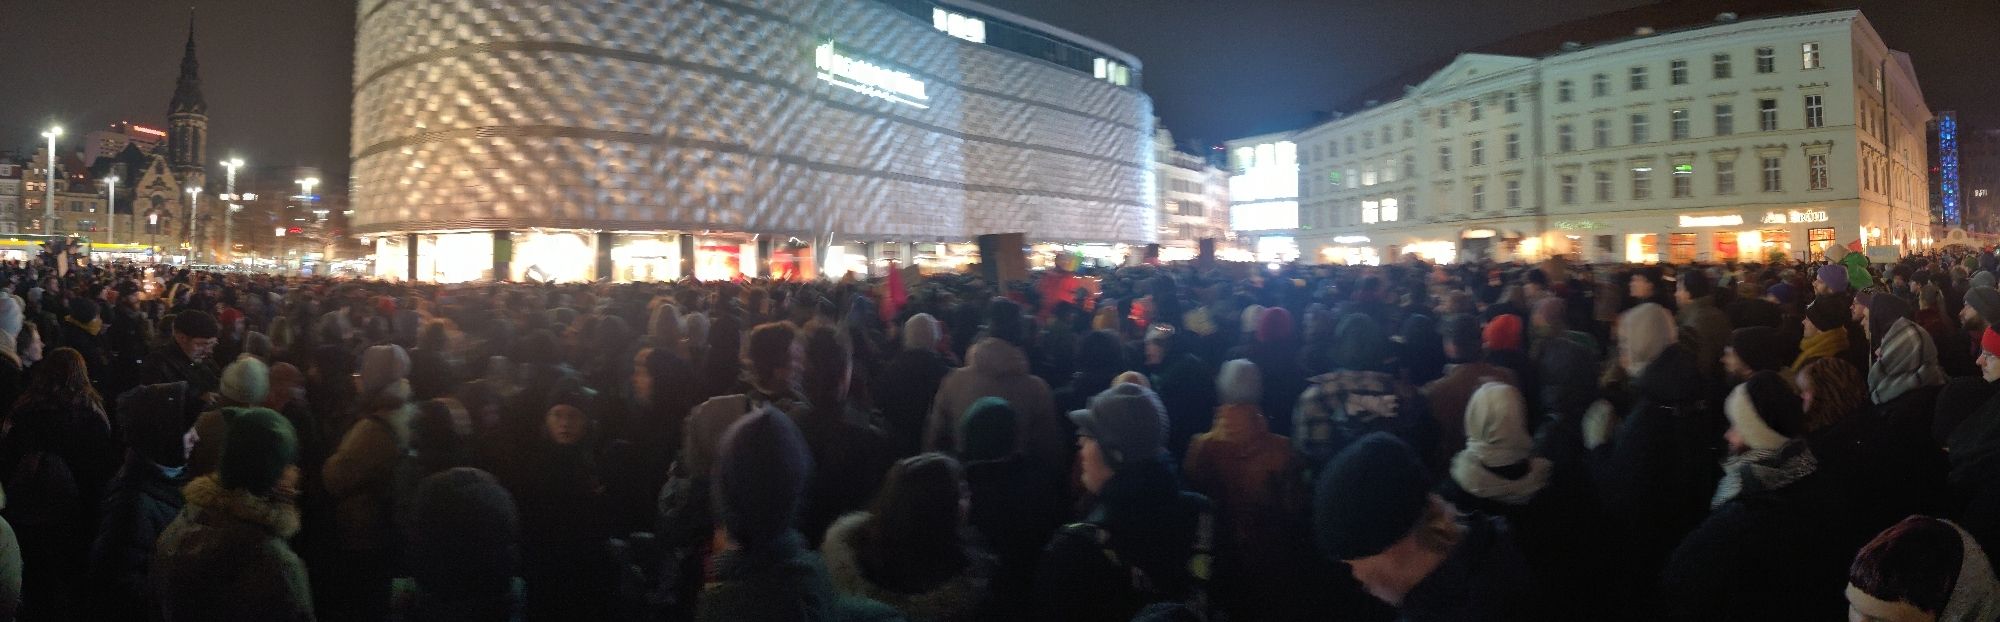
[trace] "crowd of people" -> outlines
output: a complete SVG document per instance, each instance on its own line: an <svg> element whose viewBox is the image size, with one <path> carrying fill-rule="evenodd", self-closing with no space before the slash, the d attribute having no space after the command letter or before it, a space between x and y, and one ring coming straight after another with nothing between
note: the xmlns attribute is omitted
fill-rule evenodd
<svg viewBox="0 0 2000 622"><path fill-rule="evenodd" d="M1136 266L1081 275L1055 270L1002 286L965 274L817 281L442 285L193 272L164 265L0 266L0 620L1783 620L2000 620L2000 583L1985 551L2000 535L2000 268L1991 252L1938 252L1881 265L1834 247L1828 261L1689 265L1429 264L1414 260L1377 267L1208 265Z"/></svg>

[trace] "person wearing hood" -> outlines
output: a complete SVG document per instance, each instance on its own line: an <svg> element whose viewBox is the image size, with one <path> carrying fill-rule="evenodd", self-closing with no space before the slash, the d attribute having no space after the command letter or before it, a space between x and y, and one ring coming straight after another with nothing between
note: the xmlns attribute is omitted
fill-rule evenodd
<svg viewBox="0 0 2000 622"><path fill-rule="evenodd" d="M1395 608L1404 620L1545 620L1533 591L1537 582L1515 542L1506 519L1476 513L1462 514L1433 490L1431 473L1408 444L1387 433L1374 433L1357 440L1327 464L1314 489L1312 517L1317 548L1326 558L1345 564L1367 593Z"/></svg>
<svg viewBox="0 0 2000 622"><path fill-rule="evenodd" d="M1081 522L1062 527L1045 547L1035 579L1032 602L1039 608L1035 620L1126 621L1148 603L1189 598L1207 582L1213 521L1209 501L1201 495L1183 490L1165 446L1169 424L1163 407L1154 392L1136 385L1120 384L1093 398L1089 408L1069 414L1078 427L1078 468L1083 486L1097 499Z"/></svg>
<svg viewBox="0 0 2000 622"><path fill-rule="evenodd" d="M1446 499L1462 510L1477 510L1518 520L1517 509L1528 505L1547 484L1553 471L1551 461L1534 454L1524 409L1525 403L1519 391L1510 385L1499 382L1489 382L1480 387L1469 400L1464 420L1465 447L1454 455L1450 464Z"/></svg>
<svg viewBox="0 0 2000 622"><path fill-rule="evenodd" d="M259 407L237 417L229 428L217 473L194 479L182 490L187 504L157 540L148 572L151 594L160 620L265 620L308 621L316 618L305 565L286 542L300 530L300 516L295 503L300 477L296 464L297 447L290 424L277 413Z"/></svg>
<svg viewBox="0 0 2000 622"><path fill-rule="evenodd" d="M1222 405L1217 408L1210 431L1193 437L1183 465L1189 489L1214 500L1224 529L1217 544L1217 599L1247 614L1247 608L1277 605L1285 594L1269 589L1283 584L1282 568L1270 562L1284 558L1291 544L1285 536L1289 512L1295 511L1304 495L1298 477L1301 465L1287 438L1270 432L1264 415L1259 410L1263 390L1260 369L1246 359L1225 362L1215 382Z"/></svg>
<svg viewBox="0 0 2000 622"><path fill-rule="evenodd" d="M433 320L423 324L416 337L415 346L409 353L411 360L410 380L413 400L420 401L446 396L459 382L459 369L446 352L449 340L446 322L442 320Z"/></svg>
<svg viewBox="0 0 2000 622"><path fill-rule="evenodd" d="M834 586L843 593L868 598L898 610L909 619L941 622L974 621L990 598L994 559L967 536L964 528L969 500L961 466L945 454L929 453L899 460L889 471L881 490L867 510L847 514L831 525L820 549Z"/></svg>
<svg viewBox="0 0 2000 622"><path fill-rule="evenodd" d="M1217 402L1213 380L1215 374L1212 367L1188 350L1196 338L1171 325L1156 322L1148 328L1143 344L1143 362L1141 368L1166 407L1170 425L1167 449L1175 456L1185 456L1187 441L1208 425Z"/></svg>
<svg viewBox="0 0 2000 622"><path fill-rule="evenodd" d="M1975 537L1954 522L1915 514L1881 532L1859 550L1849 567L1845 592L1849 620L1975 622L2000 619L2000 581L1996 581L1993 566Z"/></svg>
<svg viewBox="0 0 2000 622"><path fill-rule="evenodd" d="M408 451L410 420L414 414L409 383L410 358L399 345L377 345L364 351L357 380L359 414L322 467L321 483L337 505L338 542L342 561L333 572L324 573L328 608L339 607L328 616L344 613L375 619L386 613L392 571L391 562L397 543L391 541L389 521L383 509L390 502L396 462Z"/></svg>
<svg viewBox="0 0 2000 622"><path fill-rule="evenodd" d="M1864 290L1875 285L1875 279L1869 270L1869 259L1865 254L1855 251L1849 251L1837 259L1830 258L1834 263L1843 268L1847 282L1852 291ZM1835 248L1846 248L1836 246Z"/></svg>
<svg viewBox="0 0 2000 622"><path fill-rule="evenodd" d="M1017 412L1017 445L1024 457L1036 465L1056 470L1070 462L1071 446L1063 437L1063 427L1055 410L1052 392L1045 381L1029 373L1028 359L1022 345L1027 343L1029 328L1018 303L999 298L988 304L985 315L987 337L972 345L966 356L967 365L948 373L940 385L925 427L925 450L944 451L956 445L954 434L957 421L972 403L982 397L999 397L1008 401Z"/></svg>
<svg viewBox="0 0 2000 622"><path fill-rule="evenodd" d="M701 595L693 618L699 622L758 620L802 622L900 619L893 611L876 602L839 594L820 556L805 547L805 539L793 525L814 467L805 439L785 415L766 405L737 419L723 435L714 467L714 496L721 548L712 561L712 579Z"/></svg>
<svg viewBox="0 0 2000 622"><path fill-rule="evenodd" d="M197 477L213 472L218 462L227 424L224 412L245 407L262 405L267 396L269 385L269 372L265 364L253 357L244 356L229 365L223 372L220 398L213 409L204 412L194 421L193 430L196 441L187 463L189 477Z"/></svg>
<svg viewBox="0 0 2000 622"><path fill-rule="evenodd" d="M1758 371L1784 371L1796 357L1793 351L1796 343L1786 341L1778 329L1767 326L1751 326L1736 329L1730 333L1728 345L1724 349L1721 360L1726 382L1731 385L1742 381Z"/></svg>
<svg viewBox="0 0 2000 622"><path fill-rule="evenodd" d="M1682 270L1677 283L1675 295L1680 307L1675 312L1682 338L1696 358L1697 367L1704 377L1712 381L1718 381L1722 378L1721 357L1733 329L1727 315L1716 306L1713 287L1706 272L1698 269Z"/></svg>
<svg viewBox="0 0 2000 622"><path fill-rule="evenodd" d="M1933 436L1936 404L1947 379L1938 362L1938 354L1930 336L1907 317L1897 317L1876 331L1878 359L1869 369L1867 377L1873 413L1865 417L1859 436L1870 450L1854 464L1853 474L1864 482L1858 498L1869 499L1866 528L1871 531L1908 514L1940 511L1945 500L1944 484L1949 468L1948 460ZM1869 320L1874 325L1898 315L1884 308L1884 302L1898 300L1888 295L1877 295Z"/></svg>
<svg viewBox="0 0 2000 622"><path fill-rule="evenodd" d="M520 620L525 601L520 548L521 526L513 496L488 473L469 467L458 467L428 475L417 485L412 513L409 548L404 566L408 576L395 579L391 600L392 620Z"/></svg>
<svg viewBox="0 0 2000 622"><path fill-rule="evenodd" d="M1704 401L1704 396L1687 388L1704 386L1691 354L1677 343L1677 328L1669 311L1657 305L1641 305L1626 312L1619 320L1617 340L1619 369L1630 379L1626 386L1628 411L1604 439L1585 438L1590 451L1589 468L1599 497L1623 548L1615 552L1622 583L1614 602L1641 608L1663 562L1682 537L1701 522L1715 483L1718 452L1712 407Z"/></svg>
<svg viewBox="0 0 2000 622"><path fill-rule="evenodd" d="M1815 359L1830 357L1837 357L1855 364L1857 357L1848 351L1851 341L1848 332L1850 299L1843 294L1829 293L1821 296L1807 308L1805 318L1801 324L1804 338L1800 342L1798 355L1788 370L1795 374ZM1865 351L1858 357L1863 363L1855 365L1857 369L1867 368Z"/></svg>
<svg viewBox="0 0 2000 622"><path fill-rule="evenodd" d="M99 511L95 538L91 546L87 577L104 590L93 600L91 610L99 619L133 620L154 619L149 600L147 571L157 539L184 507L181 487L187 483L185 471L189 452L184 440L186 418L183 409L188 397L185 382L136 387L116 400L121 432L127 446L123 467L107 486L107 492ZM212 441L221 446L221 437Z"/></svg>
<svg viewBox="0 0 2000 622"><path fill-rule="evenodd" d="M1441 464L1461 450L1465 443L1464 416L1473 393L1489 382L1500 382L1518 387L1519 380L1514 370L1489 361L1484 344L1487 340L1476 319L1469 315L1448 316L1440 331L1444 339L1445 354L1454 364L1449 367L1445 376L1422 387L1421 392L1438 424L1439 444L1433 449L1428 449L1427 463ZM1504 331L1493 331L1498 335L1504 335Z"/></svg>
<svg viewBox="0 0 2000 622"><path fill-rule="evenodd" d="M1340 319L1329 351L1335 370L1310 378L1293 412L1292 441L1308 469L1317 469L1348 444L1373 431L1391 431L1415 447L1423 447L1434 453L1441 442L1441 423L1426 410L1429 401L1412 386L1389 373L1389 340L1377 323L1365 316L1351 315ZM1441 457L1433 455L1431 465L1441 464Z"/></svg>
<svg viewBox="0 0 2000 622"><path fill-rule="evenodd" d="M1679 544L1661 575L1659 603L1667 620L1776 619L1838 619L1841 607L1839 591L1841 567L1855 540L1841 523L1848 507L1834 483L1818 470L1818 461L1803 437L1805 422L1800 402L1784 379L1774 372L1760 372L1732 390L1723 408L1730 425L1725 435L1732 455L1722 464L1725 474L1714 493L1707 518Z"/></svg>
<svg viewBox="0 0 2000 622"><path fill-rule="evenodd" d="M942 330L937 320L927 313L918 313L905 321L901 336L902 348L888 361L872 390L894 452L898 456L915 455L921 451L923 432L929 409L945 376L955 367L939 346Z"/></svg>

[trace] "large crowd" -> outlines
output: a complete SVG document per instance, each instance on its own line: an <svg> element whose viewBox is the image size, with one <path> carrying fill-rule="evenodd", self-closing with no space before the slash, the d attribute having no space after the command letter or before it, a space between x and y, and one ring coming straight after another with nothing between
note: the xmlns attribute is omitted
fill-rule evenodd
<svg viewBox="0 0 2000 622"><path fill-rule="evenodd" d="M194 272L165 265L0 263L0 620L1800 620L1989 621L2000 619L2000 583L1983 546L2000 542L2000 272L1993 253L1959 249L1879 264L1835 246L1823 262L1642 265L1400 263L1376 267L1204 265L1137 266L1078 274L1054 269L1002 286L968 273L818 281L448 285Z"/></svg>

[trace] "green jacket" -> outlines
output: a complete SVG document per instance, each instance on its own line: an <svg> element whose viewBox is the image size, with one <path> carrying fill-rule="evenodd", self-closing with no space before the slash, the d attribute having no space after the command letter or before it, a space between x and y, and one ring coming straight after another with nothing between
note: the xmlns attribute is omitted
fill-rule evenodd
<svg viewBox="0 0 2000 622"><path fill-rule="evenodd" d="M1838 262L1845 266L1850 286L1853 292L1858 292L1874 285L1874 277L1868 272L1869 261L1865 253L1855 252L1850 252Z"/></svg>

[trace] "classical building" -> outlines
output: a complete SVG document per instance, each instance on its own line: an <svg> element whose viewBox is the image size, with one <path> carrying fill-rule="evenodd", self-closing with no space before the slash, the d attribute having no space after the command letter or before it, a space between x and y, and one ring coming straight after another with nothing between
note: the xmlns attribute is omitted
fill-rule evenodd
<svg viewBox="0 0 2000 622"><path fill-rule="evenodd" d="M1466 53L1397 97L1293 133L1300 163L1299 243L1310 259L1370 263L1411 253L1437 261L1477 258L1532 259L1559 254L1592 261L1675 261L1816 257L1831 244L1922 248L1931 239L1925 135L1930 116L1908 55L1887 47L1860 11L1838 10L1743 19L1725 12L1711 22L1673 29L1636 28L1623 37L1590 44L1570 42L1544 55Z"/></svg>
<svg viewBox="0 0 2000 622"><path fill-rule="evenodd" d="M444 281L502 278L593 279L727 278L740 274L808 275L872 269L891 258L923 263L981 235L1018 233L1029 243L1152 242L1157 235L1152 103L1140 88L1142 65L1128 54L1054 26L966 0L698 0L643 3L579 0L522 12L512 0L452 0L424 3L366 0L358 2L350 187L353 233L373 242L378 275Z"/></svg>
<svg viewBox="0 0 2000 622"><path fill-rule="evenodd" d="M1186 152L1177 147L1170 131L1160 127L1155 135L1155 160L1159 210L1157 232L1163 260L1186 260L1197 256L1202 239L1212 240L1219 245L1231 238L1227 172L1212 165L1202 156Z"/></svg>

